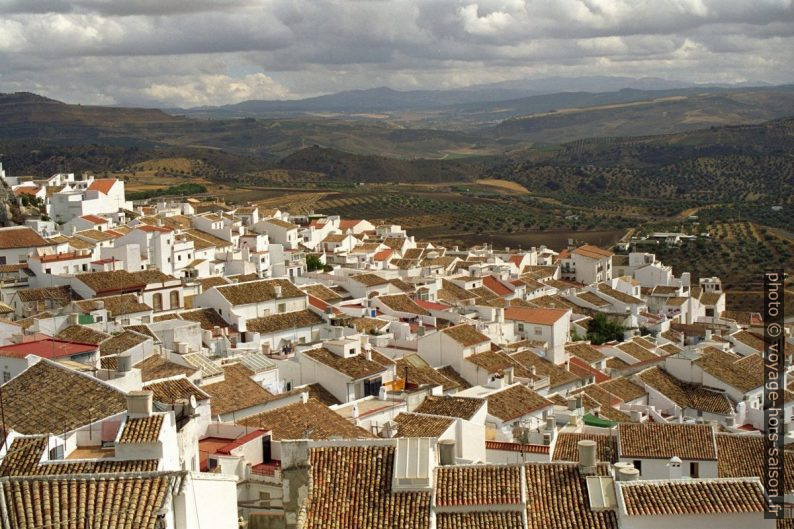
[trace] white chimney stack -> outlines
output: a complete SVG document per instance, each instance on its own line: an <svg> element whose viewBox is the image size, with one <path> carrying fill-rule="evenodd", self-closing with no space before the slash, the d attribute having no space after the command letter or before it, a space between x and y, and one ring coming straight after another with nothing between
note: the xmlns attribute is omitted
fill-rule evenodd
<svg viewBox="0 0 794 529"><path fill-rule="evenodd" d="M282 294L282 287L279 285L275 285L274 288L274 294L276 298L280 298Z"/></svg>
<svg viewBox="0 0 794 529"><path fill-rule="evenodd" d="M682 479L682 463L681 459L675 456L670 459L668 464L669 476L670 479Z"/></svg>
<svg viewBox="0 0 794 529"><path fill-rule="evenodd" d="M582 440L577 443L579 455L579 463L580 473L585 474L591 474L595 473L597 461L596 453L597 443L593 440Z"/></svg>
<svg viewBox="0 0 794 529"><path fill-rule="evenodd" d="M142 391L132 391L127 394L127 403L128 415L133 418L140 417L149 417L152 413L153 392L148 390Z"/></svg>

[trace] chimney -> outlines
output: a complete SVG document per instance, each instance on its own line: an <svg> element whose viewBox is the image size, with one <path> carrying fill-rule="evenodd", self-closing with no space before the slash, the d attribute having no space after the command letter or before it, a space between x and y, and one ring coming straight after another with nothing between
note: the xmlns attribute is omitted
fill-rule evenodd
<svg viewBox="0 0 794 529"><path fill-rule="evenodd" d="M512 385L514 382L514 367L511 366L504 369L503 372L505 381L505 385Z"/></svg>
<svg viewBox="0 0 794 529"><path fill-rule="evenodd" d="M351 417L356 420L359 416L359 408L357 403L353 403L351 409Z"/></svg>
<svg viewBox="0 0 794 529"><path fill-rule="evenodd" d="M546 419L546 430L550 431L554 431L556 427L556 419L554 415L550 414Z"/></svg>
<svg viewBox="0 0 794 529"><path fill-rule="evenodd" d="M440 466L447 466L454 465L455 461L455 440L449 439L438 441L440 461Z"/></svg>
<svg viewBox="0 0 794 529"><path fill-rule="evenodd" d="M128 373L132 368L132 357L129 352L125 352L120 354L117 358L117 372L120 374Z"/></svg>
<svg viewBox="0 0 794 529"><path fill-rule="evenodd" d="M275 298L281 298L282 292L282 287L279 285L274 285L274 292Z"/></svg>
<svg viewBox="0 0 794 529"><path fill-rule="evenodd" d="M639 471L633 467L622 467L618 469L617 474L617 481L625 482L630 481L637 481L639 477Z"/></svg>
<svg viewBox="0 0 794 529"><path fill-rule="evenodd" d="M707 341L711 341L712 339L712 330L708 329L705 332L705 340Z"/></svg>
<svg viewBox="0 0 794 529"><path fill-rule="evenodd" d="M364 347L365 357L368 361L372 361L372 348L370 344L366 344Z"/></svg>
<svg viewBox="0 0 794 529"><path fill-rule="evenodd" d="M596 441L590 440L582 440L577 443L579 455L579 469L581 474L591 474L595 473L597 461L596 454L596 449L597 445Z"/></svg>
<svg viewBox="0 0 794 529"><path fill-rule="evenodd" d="M153 395L152 391L145 390L143 391L132 391L127 394L127 403L128 415L131 417L149 417L152 413L152 405Z"/></svg>
<svg viewBox="0 0 794 529"><path fill-rule="evenodd" d="M682 470L681 466L682 462L681 459L675 456L670 459L668 464L669 476L670 479L682 479Z"/></svg>

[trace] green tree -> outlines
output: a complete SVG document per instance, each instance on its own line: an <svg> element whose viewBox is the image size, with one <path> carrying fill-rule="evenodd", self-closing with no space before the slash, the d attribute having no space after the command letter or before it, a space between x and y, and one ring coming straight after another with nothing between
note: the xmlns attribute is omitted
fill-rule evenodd
<svg viewBox="0 0 794 529"><path fill-rule="evenodd" d="M609 341L615 340L619 341L623 339L625 328L622 326L612 321L605 314L597 314L589 323L587 337L593 344L599 345Z"/></svg>
<svg viewBox="0 0 794 529"><path fill-rule="evenodd" d="M311 272L323 269L323 264L319 256L315 255L308 255L306 258L306 263L307 271Z"/></svg>

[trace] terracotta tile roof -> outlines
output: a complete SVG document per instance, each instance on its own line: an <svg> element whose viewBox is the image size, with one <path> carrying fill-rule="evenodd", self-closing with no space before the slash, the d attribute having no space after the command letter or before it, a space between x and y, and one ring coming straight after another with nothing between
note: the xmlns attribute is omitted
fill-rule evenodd
<svg viewBox="0 0 794 529"><path fill-rule="evenodd" d="M384 371L384 367L376 362L368 360L363 353L345 358L334 353L324 348L305 350L302 354L345 375L355 380L375 375Z"/></svg>
<svg viewBox="0 0 794 529"><path fill-rule="evenodd" d="M376 286L385 285L389 283L386 279L376 274L372 273L365 273L352 276L351 280L360 283L369 287Z"/></svg>
<svg viewBox="0 0 794 529"><path fill-rule="evenodd" d="M639 362L643 362L656 360L660 360L662 358L633 341L629 341L616 345L616 348L622 351Z"/></svg>
<svg viewBox="0 0 794 529"><path fill-rule="evenodd" d="M503 374L505 369L512 367L516 376L533 380L536 379L524 365L517 361L512 357L501 351L495 351L492 350L467 356L464 360L476 366L485 370L490 374Z"/></svg>
<svg viewBox="0 0 794 529"><path fill-rule="evenodd" d="M523 518L521 512L509 511L484 511L482 512L441 512L436 514L436 529L524 529Z"/></svg>
<svg viewBox="0 0 794 529"><path fill-rule="evenodd" d="M132 294L122 294L124 295L95 298L74 303L87 312L98 310L100 301L111 317L116 317L125 315L152 311L152 308L146 304L139 301L136 295Z"/></svg>
<svg viewBox="0 0 794 529"><path fill-rule="evenodd" d="M554 404L525 386L518 384L491 394L486 397L488 404L488 413L506 422L515 419L544 408Z"/></svg>
<svg viewBox="0 0 794 529"><path fill-rule="evenodd" d="M71 300L80 298L72 290L69 286L63 286L59 287L47 287L23 289L16 292L21 301L26 303L33 302L52 301L56 304L62 306L68 304Z"/></svg>
<svg viewBox="0 0 794 529"><path fill-rule="evenodd" d="M102 356L119 354L143 343L151 339L147 336L131 331L125 331L115 335L108 339L103 341L99 346L100 355Z"/></svg>
<svg viewBox="0 0 794 529"><path fill-rule="evenodd" d="M131 330L138 333L152 338L155 343L159 343L159 339L149 327L145 324L138 325L129 325L124 327L125 330Z"/></svg>
<svg viewBox="0 0 794 529"><path fill-rule="evenodd" d="M671 355L676 354L682 351L682 349L671 343L668 343L664 345L659 348L664 351L666 354Z"/></svg>
<svg viewBox="0 0 794 529"><path fill-rule="evenodd" d="M585 244L573 250L572 253L595 259L601 259L614 256L613 252L603 249L593 245Z"/></svg>
<svg viewBox="0 0 794 529"><path fill-rule="evenodd" d="M143 389L153 391L153 400L166 404L174 404L177 400L190 398L190 396L195 396L198 401L210 399L209 395L197 387L186 378L181 378L171 379L144 385Z"/></svg>
<svg viewBox="0 0 794 529"><path fill-rule="evenodd" d="M48 457L47 448L48 437L44 435L15 437L9 447L8 452L0 464L0 476L44 476L86 474L97 474L131 472L148 472L157 470L158 464L158 459L120 461L110 459L67 462L63 460L41 462L43 456Z"/></svg>
<svg viewBox="0 0 794 529"><path fill-rule="evenodd" d="M280 299L285 299L306 297L306 294L299 289L290 281L286 279L267 279L262 280L217 287L218 292L233 305L241 305L250 304ZM277 299L275 289L276 285L281 287L281 296Z"/></svg>
<svg viewBox="0 0 794 529"><path fill-rule="evenodd" d="M486 401L483 399L466 397L446 396L427 396L423 402L415 409L415 413L465 419L470 421L474 416L484 405Z"/></svg>
<svg viewBox="0 0 794 529"><path fill-rule="evenodd" d="M219 276L213 276L215 277L201 278L197 279L197 281L201 286L203 292L213 287L227 285L230 283L226 278Z"/></svg>
<svg viewBox="0 0 794 529"><path fill-rule="evenodd" d="M246 321L246 327L247 331L263 333L272 333L286 330L303 328L322 325L326 322L324 319L311 310L306 309L301 311L283 313L257 318L250 319Z"/></svg>
<svg viewBox="0 0 794 529"><path fill-rule="evenodd" d="M250 378L253 373L247 368L240 364L229 364L223 367L224 375L224 381L202 386L202 390L210 396L212 413L215 416L228 414L234 412L240 412L266 402L272 401L275 397L261 386Z"/></svg>
<svg viewBox="0 0 794 529"><path fill-rule="evenodd" d="M557 435L552 460L555 461L579 462L578 442L582 440L591 440L596 442L596 457L599 462L611 462L617 460L617 438L615 435L603 434L593 434L561 432Z"/></svg>
<svg viewBox="0 0 794 529"><path fill-rule="evenodd" d="M601 352L590 344L583 342L577 342L575 343L570 343L565 345L565 350L570 354L578 357L588 363L591 364L601 361L605 358Z"/></svg>
<svg viewBox="0 0 794 529"><path fill-rule="evenodd" d="M462 506L515 505L522 503L521 468L517 465L472 465L470 466L442 466L436 468L435 492L435 502L439 507Z"/></svg>
<svg viewBox="0 0 794 529"><path fill-rule="evenodd" d="M92 344L97 345L112 337L110 335L82 325L72 325L63 329L58 333L56 334L55 338L63 340L72 341L88 344Z"/></svg>
<svg viewBox="0 0 794 529"><path fill-rule="evenodd" d="M117 181L116 179L94 179L87 189L101 192L108 195L110 191Z"/></svg>
<svg viewBox="0 0 794 529"><path fill-rule="evenodd" d="M120 413L126 409L126 398L122 392L89 376L72 371L47 360L41 360L3 385L3 395L6 427L24 434L48 433L57 434L68 432L92 422Z"/></svg>
<svg viewBox="0 0 794 529"><path fill-rule="evenodd" d="M182 232L182 234L194 243L194 249L198 251L210 248L222 248L231 247L232 243L208 233L197 229L187 229Z"/></svg>
<svg viewBox="0 0 794 529"><path fill-rule="evenodd" d="M308 393L310 399L315 399L326 406L331 406L341 404L339 400L324 387L319 383L314 383L296 389L304 390L305 389Z"/></svg>
<svg viewBox="0 0 794 529"><path fill-rule="evenodd" d="M506 296L511 294L514 292L512 290L503 284L496 278L492 276L484 276L483 279L483 285L498 296Z"/></svg>
<svg viewBox="0 0 794 529"><path fill-rule="evenodd" d="M208 308L179 312L179 318L183 320L196 322L199 323L203 330L213 330L215 326L222 328L230 326L218 313L215 309Z"/></svg>
<svg viewBox="0 0 794 529"><path fill-rule="evenodd" d="M734 355L709 347L704 350L702 357L694 361L699 366L707 373L733 387L742 391L750 391L763 385L763 359L758 355L750 355L742 359L738 359Z"/></svg>
<svg viewBox="0 0 794 529"><path fill-rule="evenodd" d="M171 499L172 491L179 487L176 483L182 479L182 473L149 473L140 475L103 476L79 475L62 478L42 477L28 477L8 478L2 482L3 504L7 506L7 515L10 526L16 529L38 529L46 527L56 527L66 529L76 529L89 526L84 523L86 519L91 520L91 527L106 529L120 529L131 527L138 529L155 529L158 525L158 513ZM103 513L93 520L87 513Z"/></svg>
<svg viewBox="0 0 794 529"><path fill-rule="evenodd" d="M444 376L457 384L461 390L470 388L472 386L451 366L445 366L440 368L436 368L436 372L437 371Z"/></svg>
<svg viewBox="0 0 794 529"><path fill-rule="evenodd" d="M619 378L615 378L598 384L601 388L611 393L621 399L622 401L627 402L647 396L648 392L641 386L636 384L625 378L621 377Z"/></svg>
<svg viewBox="0 0 794 529"><path fill-rule="evenodd" d="M592 384L575 390L571 394L582 394L583 398L583 404L586 410L593 412L598 408L600 417L615 422L627 422L631 421L630 415L614 408L622 402L618 397L606 391L596 384Z"/></svg>
<svg viewBox="0 0 794 529"><path fill-rule="evenodd" d="M305 403L300 402L281 407L243 419L238 424L255 427L264 428L271 431L274 440L297 439L326 439L334 437L349 439L372 438L372 434L365 430L356 426L315 399L310 399Z"/></svg>
<svg viewBox="0 0 794 529"><path fill-rule="evenodd" d="M300 226L275 218L266 219L266 222L285 229L296 229Z"/></svg>
<svg viewBox="0 0 794 529"><path fill-rule="evenodd" d="M373 331L379 331L389 325L389 321L375 318L361 317L347 319L345 323L348 326L352 325L358 332L366 333L370 333Z"/></svg>
<svg viewBox="0 0 794 529"><path fill-rule="evenodd" d="M505 311L505 320L517 321L540 325L552 325L563 317L567 317L567 310L562 309L540 308L509 307Z"/></svg>
<svg viewBox="0 0 794 529"><path fill-rule="evenodd" d="M391 309L398 312L403 312L412 314L429 316L430 313L416 304L411 298L404 294L396 294L394 295L385 295L377 297L378 300Z"/></svg>
<svg viewBox="0 0 794 529"><path fill-rule="evenodd" d="M598 290L604 294L610 297L627 304L636 304L641 305L646 303L643 300L627 294L623 292L613 288L608 285L604 283L599 283L597 286Z"/></svg>
<svg viewBox="0 0 794 529"><path fill-rule="evenodd" d="M622 423L618 425L619 445L620 457L631 457L651 459L669 459L675 456L688 460L717 460L716 446L713 429L710 425L648 423Z"/></svg>
<svg viewBox="0 0 794 529"><path fill-rule="evenodd" d="M737 341L760 352L764 352L764 341L758 337L751 333L743 330L737 332L732 334L731 337Z"/></svg>
<svg viewBox="0 0 794 529"><path fill-rule="evenodd" d="M610 510L594 511L589 508L589 499L585 479L579 472L577 464L567 463L537 463L526 465L527 499L527 529L617 529L618 525L615 512ZM597 475L608 475L608 467L600 464L597 468Z"/></svg>
<svg viewBox="0 0 794 529"><path fill-rule="evenodd" d="M539 356L530 350L525 350L509 356L530 370L534 367L537 376L548 376L550 381L550 386L554 387L575 382L581 380L578 376L565 369L563 366L559 366L548 360Z"/></svg>
<svg viewBox="0 0 794 529"><path fill-rule="evenodd" d="M412 285L404 280L398 279L389 279L389 283L394 286L402 292L407 293L412 293L417 289Z"/></svg>
<svg viewBox="0 0 794 529"><path fill-rule="evenodd" d="M148 417L136 418L131 418L126 421L120 436L117 442L122 444L127 443L149 443L156 442L159 437L163 422L164 415L160 414L155 414Z"/></svg>
<svg viewBox="0 0 794 529"><path fill-rule="evenodd" d="M717 433L716 437L718 461L718 474L720 478L758 477L763 480L764 466L764 437L760 435ZM794 489L794 452L787 449L784 453L784 486L786 494L790 494Z"/></svg>
<svg viewBox="0 0 794 529"><path fill-rule="evenodd" d="M637 376L641 381L663 394L682 408L690 408L707 412L725 415L733 414L733 407L727 396L721 392L708 389L698 385L684 383L657 366L640 372Z"/></svg>
<svg viewBox="0 0 794 529"><path fill-rule="evenodd" d="M630 365L621 359L616 357L609 357L606 361L606 367L610 369L621 370L630 367Z"/></svg>
<svg viewBox="0 0 794 529"><path fill-rule="evenodd" d="M412 413L401 413L393 419L397 424L397 437L439 437L445 432L454 424L454 420L449 418L437 417Z"/></svg>
<svg viewBox="0 0 794 529"><path fill-rule="evenodd" d="M353 528L404 529L425 529L429 526L430 492L391 492L391 486L396 448L389 446L361 446L357 447L327 447L310 449L311 474L313 487L304 505L306 515L305 529Z"/></svg>
<svg viewBox="0 0 794 529"><path fill-rule="evenodd" d="M306 293L326 302L331 303L342 300L344 298L326 286L321 284L315 284L311 285L305 285L300 288Z"/></svg>
<svg viewBox="0 0 794 529"><path fill-rule="evenodd" d="M454 326L448 327L440 331L448 336L463 346L468 347L489 341L489 338L477 330L474 326L466 324L460 324Z"/></svg>
<svg viewBox="0 0 794 529"><path fill-rule="evenodd" d="M764 512L766 502L761 484L757 482L745 481L666 481L640 481L623 483L620 489L628 516L675 516L720 513L735 513Z"/></svg>
<svg viewBox="0 0 794 529"><path fill-rule="evenodd" d="M452 282L442 278L442 288L437 292L438 299L449 302L454 303L459 301L470 300L474 299L476 296L470 293L466 290Z"/></svg>
<svg viewBox="0 0 794 529"><path fill-rule="evenodd" d="M168 378L180 375L193 376L198 370L192 367L188 367L168 360L158 354L155 354L138 363L134 367L140 369L143 382Z"/></svg>
<svg viewBox="0 0 794 529"><path fill-rule="evenodd" d="M440 385L445 392L459 387L457 382L448 378L435 369L426 362L417 354L410 354L396 360L396 366L397 376L405 378L407 369L407 380L409 384L419 386L428 384L433 386Z"/></svg>
<svg viewBox="0 0 794 529"><path fill-rule="evenodd" d="M82 282L92 290L98 294L117 291L139 291L143 289L146 283L137 278L132 274L123 270L117 270L115 271L93 272L90 273L78 274L74 277Z"/></svg>
<svg viewBox="0 0 794 529"><path fill-rule="evenodd" d="M26 248L48 246L53 245L39 235L36 231L29 227L15 226L11 227L0 228L0 249L7 249Z"/></svg>
<svg viewBox="0 0 794 529"><path fill-rule="evenodd" d="M587 291L577 295L576 297L588 303L597 307L603 307L608 306L611 304L598 296L592 292Z"/></svg>

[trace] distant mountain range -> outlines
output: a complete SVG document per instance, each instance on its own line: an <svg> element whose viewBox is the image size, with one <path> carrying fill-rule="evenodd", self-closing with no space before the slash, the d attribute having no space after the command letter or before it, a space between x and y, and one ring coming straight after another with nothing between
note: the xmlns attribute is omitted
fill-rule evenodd
<svg viewBox="0 0 794 529"><path fill-rule="evenodd" d="M555 77L506 81L445 90L419 90L401 91L386 87L347 91L297 100L250 100L231 105L197 107L185 109L165 109L170 114L218 119L240 117L284 117L306 114L341 114L350 117L383 118L369 115L387 113L393 118L405 118L399 114L410 111L440 111L445 117L461 113L490 112L500 103L509 102L509 106L522 106L521 102L525 99L533 111L548 111L571 99L581 106L589 106L604 98L603 93L620 94L611 98L612 102L624 101L649 97L642 92L657 92L656 96L697 93L702 90L713 92L728 90L747 89L751 84L698 84L654 78L639 78L598 76L584 77ZM753 87L768 88L769 84L757 83ZM567 94L579 94L572 98Z"/></svg>

